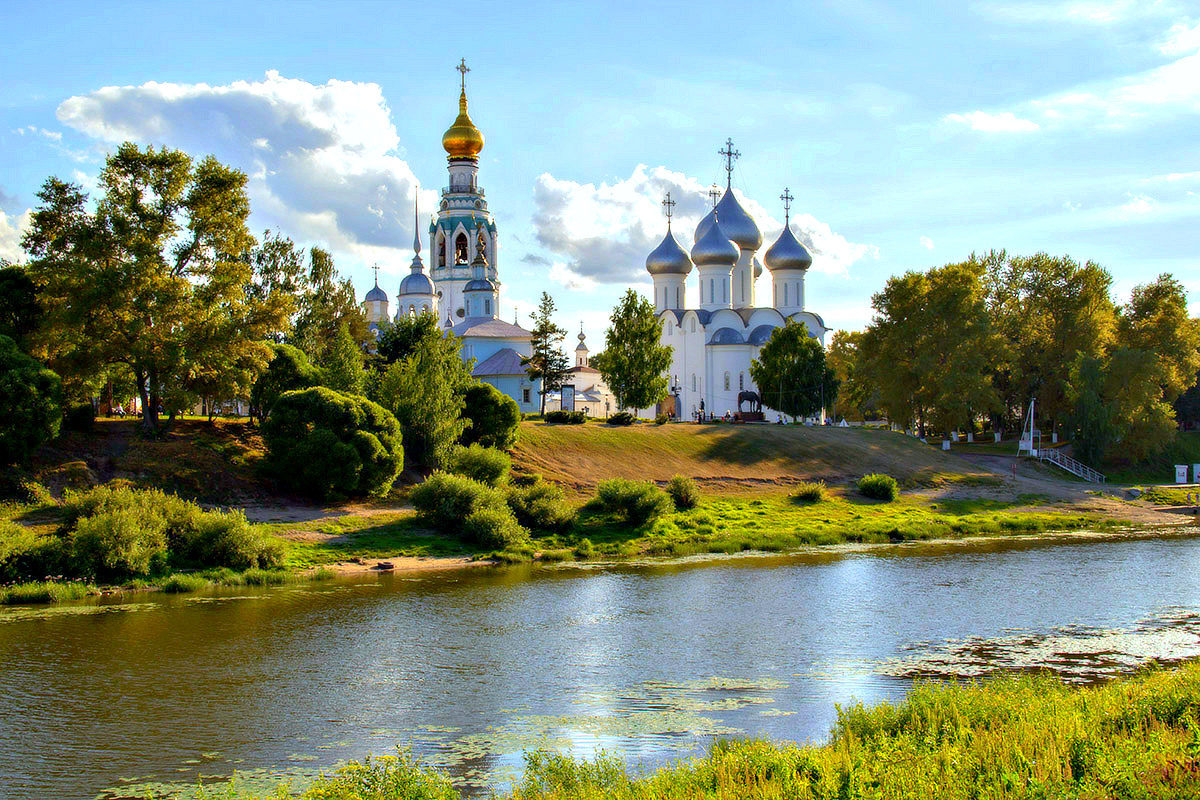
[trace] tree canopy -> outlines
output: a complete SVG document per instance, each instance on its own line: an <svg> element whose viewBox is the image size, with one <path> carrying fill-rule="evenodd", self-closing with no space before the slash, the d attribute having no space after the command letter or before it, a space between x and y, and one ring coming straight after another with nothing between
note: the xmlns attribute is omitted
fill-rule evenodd
<svg viewBox="0 0 1200 800"><path fill-rule="evenodd" d="M534 324L531 337L532 355L522 360L531 381L540 381L540 411L544 413L547 394L561 389L566 374L570 366L568 358L561 347L566 335L566 330L554 323L552 316L556 309L553 298L547 293L543 291L537 311L533 314Z"/></svg>
<svg viewBox="0 0 1200 800"><path fill-rule="evenodd" d="M838 383L833 371L826 364L825 351L818 340L810 336L805 326L789 318L783 326L775 329L755 360L750 364L750 374L758 388L764 405L796 418L814 415L822 409L824 400L835 395Z"/></svg>
<svg viewBox="0 0 1200 800"><path fill-rule="evenodd" d="M0 410L0 466L27 462L37 447L58 435L62 418L62 389L59 377L20 350L12 338L0 334Z"/></svg>
<svg viewBox="0 0 1200 800"><path fill-rule="evenodd" d="M589 360L599 371L621 408L635 409L652 407L666 396L668 385L667 371L671 362L672 348L660 344L661 328L653 304L634 290L628 289L615 308L605 333L605 344L603 355Z"/></svg>

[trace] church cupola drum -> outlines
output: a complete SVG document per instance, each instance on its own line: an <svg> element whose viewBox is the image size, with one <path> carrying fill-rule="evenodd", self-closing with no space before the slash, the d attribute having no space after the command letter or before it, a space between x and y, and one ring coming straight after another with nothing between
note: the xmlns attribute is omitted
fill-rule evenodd
<svg viewBox="0 0 1200 800"><path fill-rule="evenodd" d="M437 292L439 315L456 323L468 317L477 315L476 309L467 307L466 286L476 280L488 280L496 293L487 305L491 307L490 316L498 316L498 240L495 222L488 210L485 193L478 183L478 157L484 146L484 137L469 116L465 82L469 69L463 60L457 68L460 73L459 114L442 137L442 144L447 154L449 185L442 190L438 211L430 227L431 271ZM484 266L483 275L477 275L476 262L481 256Z"/></svg>

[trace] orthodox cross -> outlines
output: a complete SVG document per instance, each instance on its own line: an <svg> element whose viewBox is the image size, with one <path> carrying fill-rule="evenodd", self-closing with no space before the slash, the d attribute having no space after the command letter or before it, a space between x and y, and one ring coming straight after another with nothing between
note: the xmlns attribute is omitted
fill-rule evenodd
<svg viewBox="0 0 1200 800"><path fill-rule="evenodd" d="M673 214L673 209L676 205L676 202L672 200L670 192L667 192L662 203L668 222L668 229L670 229L670 225Z"/></svg>
<svg viewBox="0 0 1200 800"><path fill-rule="evenodd" d="M717 184L713 183L708 192L708 196L713 207L715 208L718 202L720 195L720 191Z"/></svg>
<svg viewBox="0 0 1200 800"><path fill-rule="evenodd" d="M374 272L375 278L375 284L378 288L378 273L379 269L376 262L372 268Z"/></svg>
<svg viewBox="0 0 1200 800"><path fill-rule="evenodd" d="M725 145L725 149L719 150L718 154L724 156L726 160L727 181L727 185L731 185L731 176L733 168L733 162L740 157L740 152L733 149L733 143L731 139L727 138Z"/></svg>
<svg viewBox="0 0 1200 800"><path fill-rule="evenodd" d="M459 65L454 68L461 73L461 87L463 92L465 92L465 74L470 71L470 68L465 65L465 58L462 58Z"/></svg>
<svg viewBox="0 0 1200 800"><path fill-rule="evenodd" d="M788 225L791 200L796 199L790 193L789 189L786 186L784 192L780 197L783 202L785 210L785 225Z"/></svg>

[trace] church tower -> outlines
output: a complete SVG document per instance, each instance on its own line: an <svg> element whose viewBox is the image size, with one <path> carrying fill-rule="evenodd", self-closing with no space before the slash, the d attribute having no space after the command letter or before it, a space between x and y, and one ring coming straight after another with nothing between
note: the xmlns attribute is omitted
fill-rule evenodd
<svg viewBox="0 0 1200 800"><path fill-rule="evenodd" d="M467 286L481 279L491 284L486 316L498 317L498 242L495 222L488 211L484 191L478 184L478 157L484 145L484 136L469 118L464 76L469 72L464 59L457 68L460 74L459 114L441 140L448 157L449 185L442 190L438 212L430 228L431 271L438 298L438 314L456 324L466 318L474 316L486 306L481 296L467 297ZM468 299L479 301L472 308L468 308Z"/></svg>

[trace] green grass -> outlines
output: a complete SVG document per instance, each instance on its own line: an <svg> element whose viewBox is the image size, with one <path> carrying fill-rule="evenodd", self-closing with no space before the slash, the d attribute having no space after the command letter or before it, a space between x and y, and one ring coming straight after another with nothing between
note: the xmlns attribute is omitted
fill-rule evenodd
<svg viewBox="0 0 1200 800"><path fill-rule="evenodd" d="M425 528L418 523L414 512L405 510L381 512L367 515L350 515L303 524L293 523L271 523L260 526L285 539L287 546L285 565L291 568L307 568L355 558L422 557L441 557L470 555L480 552L456 538L438 534ZM296 531L308 531L324 535L319 538L304 538L296 536Z"/></svg>
<svg viewBox="0 0 1200 800"><path fill-rule="evenodd" d="M210 586L210 581L202 576L193 574L179 573L168 577L159 584L159 588L166 593L183 593L199 591Z"/></svg>
<svg viewBox="0 0 1200 800"><path fill-rule="evenodd" d="M0 605L70 602L90 595L98 593L98 589L95 585L72 581L35 581L0 587Z"/></svg>
<svg viewBox="0 0 1200 800"><path fill-rule="evenodd" d="M1160 484L1173 483L1175 478L1175 464L1184 464L1191 465L1200 462L1200 431L1178 432L1176 437L1164 452L1144 463L1135 465L1115 464L1106 465L1101 471L1105 473L1109 483L1126 484Z"/></svg>
<svg viewBox="0 0 1200 800"><path fill-rule="evenodd" d="M1154 486L1146 489L1141 499L1160 505L1178 506L1192 504L1196 500L1189 500L1188 496L1191 495L1195 498L1200 498L1200 490L1194 487L1184 488L1179 488L1163 486Z"/></svg>
<svg viewBox="0 0 1200 800"><path fill-rule="evenodd" d="M751 739L716 742L706 754L640 776L616 758L602 754L592 761L578 761L543 749L526 753L525 775L509 790L494 795L500 800L836 800L907 800L984 798L988 800L1137 798L1148 800L1200 797L1200 666L1192 663L1171 671L1151 670L1097 687L1066 686L1049 675L1010 677L982 683L952 684L918 683L901 703L839 707L837 720L826 743L805 746ZM420 766L406 750L396 756L352 762L317 780L303 796L308 800L458 800L461 796L442 773ZM201 796L229 800L251 800L255 795L230 787Z"/></svg>

